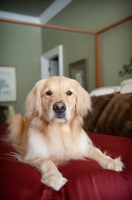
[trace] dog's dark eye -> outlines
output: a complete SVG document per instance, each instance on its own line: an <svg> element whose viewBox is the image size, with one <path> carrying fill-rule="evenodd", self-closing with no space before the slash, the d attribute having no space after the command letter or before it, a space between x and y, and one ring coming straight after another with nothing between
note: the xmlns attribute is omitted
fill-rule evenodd
<svg viewBox="0 0 132 200"><path fill-rule="evenodd" d="M70 96L71 94L72 96L72 92L71 91L67 91L67 93L66 94Z"/></svg>
<svg viewBox="0 0 132 200"><path fill-rule="evenodd" d="M51 91L47 91L46 94L46 95L51 96L52 94L52 92Z"/></svg>

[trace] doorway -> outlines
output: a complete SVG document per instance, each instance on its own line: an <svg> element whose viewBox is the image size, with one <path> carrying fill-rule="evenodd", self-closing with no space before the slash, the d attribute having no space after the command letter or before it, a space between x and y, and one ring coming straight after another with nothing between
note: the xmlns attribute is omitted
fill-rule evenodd
<svg viewBox="0 0 132 200"><path fill-rule="evenodd" d="M63 47L64 46L60 45L58 46L43 54L42 53L41 60L41 79L43 79L47 78L51 76L63 76Z"/></svg>

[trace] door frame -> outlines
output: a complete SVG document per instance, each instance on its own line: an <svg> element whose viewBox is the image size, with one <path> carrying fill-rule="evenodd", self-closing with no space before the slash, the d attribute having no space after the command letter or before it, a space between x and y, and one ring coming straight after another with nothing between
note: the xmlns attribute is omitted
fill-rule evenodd
<svg viewBox="0 0 132 200"><path fill-rule="evenodd" d="M63 76L63 47L62 45L58 45L58 46L48 51L41 55L41 79L48 78L49 76L49 70L50 60L53 58L58 57L58 66L59 76Z"/></svg>

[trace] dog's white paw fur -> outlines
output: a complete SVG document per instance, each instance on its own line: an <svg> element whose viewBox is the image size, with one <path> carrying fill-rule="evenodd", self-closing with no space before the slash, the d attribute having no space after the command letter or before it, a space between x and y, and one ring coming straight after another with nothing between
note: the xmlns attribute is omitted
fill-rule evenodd
<svg viewBox="0 0 132 200"><path fill-rule="evenodd" d="M106 169L117 171L119 172L123 170L124 165L123 162L122 162L120 157L118 158L113 159L111 158L107 158L103 163L102 167Z"/></svg>
<svg viewBox="0 0 132 200"><path fill-rule="evenodd" d="M64 184L65 186L65 184L68 180L65 178L61 176L60 176L53 175L49 176L43 179L42 177L41 182L47 185L48 186L53 188L54 190L59 191Z"/></svg>

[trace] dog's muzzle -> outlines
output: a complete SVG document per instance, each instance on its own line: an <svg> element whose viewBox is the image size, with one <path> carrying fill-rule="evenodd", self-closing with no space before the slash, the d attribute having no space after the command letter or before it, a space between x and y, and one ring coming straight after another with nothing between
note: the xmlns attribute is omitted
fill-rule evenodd
<svg viewBox="0 0 132 200"><path fill-rule="evenodd" d="M61 102L57 102L53 105L53 109L55 114L55 118L61 118L59 119L65 118L65 115L66 107L65 103Z"/></svg>

